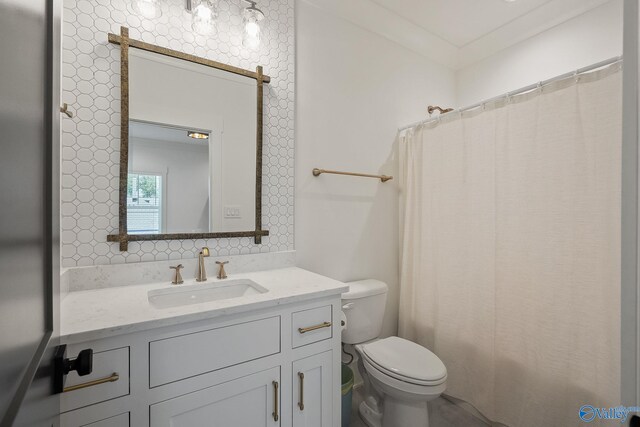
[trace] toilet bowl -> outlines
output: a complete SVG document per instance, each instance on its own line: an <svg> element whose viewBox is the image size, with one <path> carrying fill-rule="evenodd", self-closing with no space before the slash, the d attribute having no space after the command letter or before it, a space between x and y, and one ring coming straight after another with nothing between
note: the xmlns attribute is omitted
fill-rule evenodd
<svg viewBox="0 0 640 427"><path fill-rule="evenodd" d="M447 369L439 358L423 346L395 336L377 340L381 332L387 291L386 283L374 280L363 280L349 283L350 291L342 295L343 310L347 319L347 325L342 334L343 343L354 344L359 356L358 367L363 378L365 397L359 408L360 416L369 427L428 427L429 419L427 402L436 398L446 390Z"/></svg>
<svg viewBox="0 0 640 427"><path fill-rule="evenodd" d="M447 374L444 364L431 352L422 346L398 337L390 337L362 345L355 345L362 361L361 368L364 367L363 375L367 375L374 392L371 397L364 400L359 410L362 418L369 427L428 427L429 419L427 402L438 397L445 391Z"/></svg>

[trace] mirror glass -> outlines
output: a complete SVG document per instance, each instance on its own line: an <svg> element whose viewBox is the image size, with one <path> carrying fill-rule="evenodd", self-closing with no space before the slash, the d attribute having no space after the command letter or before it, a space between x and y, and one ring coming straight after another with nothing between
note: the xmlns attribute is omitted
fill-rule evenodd
<svg viewBox="0 0 640 427"><path fill-rule="evenodd" d="M207 233L246 231L255 229L257 91L255 79L167 56L131 48L129 54L129 148L127 190L127 234Z"/></svg>

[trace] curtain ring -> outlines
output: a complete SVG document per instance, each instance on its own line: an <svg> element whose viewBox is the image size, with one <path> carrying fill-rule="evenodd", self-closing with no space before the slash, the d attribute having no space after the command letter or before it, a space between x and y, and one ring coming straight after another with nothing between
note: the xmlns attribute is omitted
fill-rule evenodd
<svg viewBox="0 0 640 427"><path fill-rule="evenodd" d="M580 80L580 76L577 70L574 73L574 79L575 83L578 83Z"/></svg>

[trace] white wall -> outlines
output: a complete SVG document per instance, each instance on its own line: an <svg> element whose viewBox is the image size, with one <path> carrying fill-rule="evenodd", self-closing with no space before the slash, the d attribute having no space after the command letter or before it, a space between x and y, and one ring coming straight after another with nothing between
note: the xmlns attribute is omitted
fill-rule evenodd
<svg viewBox="0 0 640 427"><path fill-rule="evenodd" d="M162 173L164 177L163 188L163 222L165 227L161 233L182 233L186 232L203 233L209 232L209 165L208 146L164 141L155 141L131 138L129 146L129 170L135 172Z"/></svg>
<svg viewBox="0 0 640 427"><path fill-rule="evenodd" d="M613 0L588 12L500 52L475 64L458 71L457 76L458 94L457 107L464 107L507 92L611 58L622 54L622 0Z"/></svg>
<svg viewBox="0 0 640 427"><path fill-rule="evenodd" d="M395 334L397 327L398 297L398 194L397 178L384 184L372 179L326 175L312 177L313 167L370 173L382 173L397 176L394 142L398 126L425 118L427 105L433 103L451 105L455 99L455 80L453 71L432 62L386 39L329 14L302 0L296 2L296 188L295 244L299 266L342 281L373 278L389 283L390 289L383 334Z"/></svg>

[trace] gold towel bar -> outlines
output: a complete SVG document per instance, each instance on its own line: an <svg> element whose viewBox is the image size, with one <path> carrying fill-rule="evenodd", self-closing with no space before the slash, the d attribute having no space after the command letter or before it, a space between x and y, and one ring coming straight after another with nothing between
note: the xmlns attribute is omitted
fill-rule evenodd
<svg viewBox="0 0 640 427"><path fill-rule="evenodd" d="M97 385L103 384L109 382L114 382L119 380L119 376L117 373L113 373L111 376L99 379L94 380L79 384L66 387L63 390L63 392L68 392L86 388Z"/></svg>
<svg viewBox="0 0 640 427"><path fill-rule="evenodd" d="M394 178L391 176L384 175L362 174L363 173L345 172L339 171L314 168L312 171L313 175L317 177L318 176L325 173L328 174L346 175L351 176L363 177L380 179L383 183Z"/></svg>

